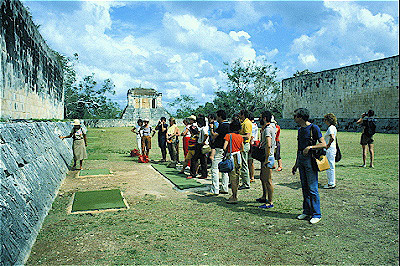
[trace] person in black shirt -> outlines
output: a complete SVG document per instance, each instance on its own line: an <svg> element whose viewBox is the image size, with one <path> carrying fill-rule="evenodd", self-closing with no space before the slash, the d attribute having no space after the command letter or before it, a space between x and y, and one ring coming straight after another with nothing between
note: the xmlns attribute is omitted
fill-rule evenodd
<svg viewBox="0 0 400 266"><path fill-rule="evenodd" d="M318 126L309 122L309 111L304 108L299 108L294 111L294 121L300 126L298 130L298 146L296 162L292 169L293 176L299 168L303 197L303 213L297 216L297 219L302 220L308 220L312 224L318 223L321 219L320 200L318 189L318 171L313 166L312 162L313 158L312 155L315 149L321 149L326 148L326 143Z"/></svg>
<svg viewBox="0 0 400 266"><path fill-rule="evenodd" d="M210 133L213 140L213 144L215 148L215 155L213 156L211 168L212 178L212 184L210 192L210 195L228 194L228 189L229 177L228 173L222 173L222 189L220 192L219 183L219 175L218 164L222 161L224 154L223 146L225 141L224 138L226 134L230 133L230 127L228 122L226 119L226 113L223 109L216 112L217 120L219 124L218 128L216 130L211 124Z"/></svg>
<svg viewBox="0 0 400 266"><path fill-rule="evenodd" d="M155 129L156 130L158 131L158 144L161 151L162 157L161 163L162 162L166 162L166 153L167 145L167 132L168 126L166 122L166 118L165 117L161 117L160 122L159 120L158 124ZM154 130L153 135L154 137L155 132Z"/></svg>
<svg viewBox="0 0 400 266"><path fill-rule="evenodd" d="M374 112L373 110L369 110L368 112L362 114L361 118L355 123L360 124L363 128L360 144L362 145L363 155L363 163L360 167L366 167L367 147L368 145L368 149L370 154L370 167L374 169L374 142L373 135L375 134L376 124L375 125L376 121L373 117L374 116Z"/></svg>

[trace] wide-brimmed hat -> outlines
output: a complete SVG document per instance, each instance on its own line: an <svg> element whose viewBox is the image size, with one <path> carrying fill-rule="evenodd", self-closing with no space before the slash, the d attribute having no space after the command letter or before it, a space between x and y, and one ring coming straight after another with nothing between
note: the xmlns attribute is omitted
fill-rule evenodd
<svg viewBox="0 0 400 266"><path fill-rule="evenodd" d="M75 125L81 125L81 121L78 119L74 119L74 121L70 124Z"/></svg>
<svg viewBox="0 0 400 266"><path fill-rule="evenodd" d="M192 115L187 118L189 119L196 120L196 116Z"/></svg>

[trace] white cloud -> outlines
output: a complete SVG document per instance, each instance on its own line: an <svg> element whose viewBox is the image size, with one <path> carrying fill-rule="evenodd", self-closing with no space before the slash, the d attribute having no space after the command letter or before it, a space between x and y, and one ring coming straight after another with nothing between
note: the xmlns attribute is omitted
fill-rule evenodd
<svg viewBox="0 0 400 266"><path fill-rule="evenodd" d="M229 34L229 35L234 41L241 42L246 44L250 43L249 40L251 37L247 32L241 31L238 32L232 31Z"/></svg>
<svg viewBox="0 0 400 266"><path fill-rule="evenodd" d="M275 48L270 51L267 50L265 53L265 54L269 60L270 59L271 59L275 57L279 52L280 51L276 48Z"/></svg>
<svg viewBox="0 0 400 266"><path fill-rule="evenodd" d="M295 55L301 64L308 67L314 67L317 69L324 69L357 63L369 60L377 59L398 54L398 23L390 14L378 13L374 14L366 8L352 2L325 1L324 5L331 13L318 29L310 34L304 34L293 40L290 51L290 55Z"/></svg>
<svg viewBox="0 0 400 266"><path fill-rule="evenodd" d="M263 25L262 25L265 30L268 31L272 31L276 30L274 28L274 23L270 20L269 19L267 23L263 23Z"/></svg>
<svg viewBox="0 0 400 266"><path fill-rule="evenodd" d="M181 56L179 54L175 54L169 61L171 63L180 63L182 60Z"/></svg>
<svg viewBox="0 0 400 266"><path fill-rule="evenodd" d="M303 64L308 67L314 65L317 61L317 60L314 56L313 54L300 54L299 57L298 57L302 64Z"/></svg>
<svg viewBox="0 0 400 266"><path fill-rule="evenodd" d="M165 94L164 95L166 99L173 99L177 98L181 96L180 90L178 89L167 89Z"/></svg>

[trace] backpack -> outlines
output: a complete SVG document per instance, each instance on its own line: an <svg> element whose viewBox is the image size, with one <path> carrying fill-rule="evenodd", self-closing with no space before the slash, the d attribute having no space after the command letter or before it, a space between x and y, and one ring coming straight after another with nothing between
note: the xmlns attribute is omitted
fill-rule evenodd
<svg viewBox="0 0 400 266"><path fill-rule="evenodd" d="M364 132L367 136L372 137L376 132L376 125L374 121L369 119L366 121L366 125L364 131Z"/></svg>

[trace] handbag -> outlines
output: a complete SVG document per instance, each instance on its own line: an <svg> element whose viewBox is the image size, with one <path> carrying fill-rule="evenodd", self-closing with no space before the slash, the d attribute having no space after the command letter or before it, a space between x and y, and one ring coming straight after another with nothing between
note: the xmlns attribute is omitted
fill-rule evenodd
<svg viewBox="0 0 400 266"><path fill-rule="evenodd" d="M339 162L341 160L342 156L337 140L337 137L336 139L336 151L335 162Z"/></svg>
<svg viewBox="0 0 400 266"><path fill-rule="evenodd" d="M202 154L206 154L210 152L211 152L211 148L210 145L206 144L204 145L203 146L201 150Z"/></svg>
<svg viewBox="0 0 400 266"><path fill-rule="evenodd" d="M324 171L330 168L328 160L326 156L326 150L324 149L318 149L316 150L312 150L311 153L311 160L312 166L314 170L319 172ZM310 133L311 141L313 141L314 139L313 128L314 130L314 125L311 126ZM315 139L315 144L318 140L316 139Z"/></svg>
<svg viewBox="0 0 400 266"><path fill-rule="evenodd" d="M252 145L250 150L251 156L252 158L257 160L261 162L265 162L266 158L265 149L260 147L257 145Z"/></svg>
<svg viewBox="0 0 400 266"><path fill-rule="evenodd" d="M233 162L231 158L231 154L229 153L227 153L224 157L222 161L220 162L219 162L218 166L219 172L225 173L229 173L229 172L233 171L234 167L234 166ZM230 151L232 151L232 136L230 133Z"/></svg>
<svg viewBox="0 0 400 266"><path fill-rule="evenodd" d="M330 168L330 166L327 158L326 155L322 155L318 158L314 158L317 165L318 169L319 172L324 171Z"/></svg>

